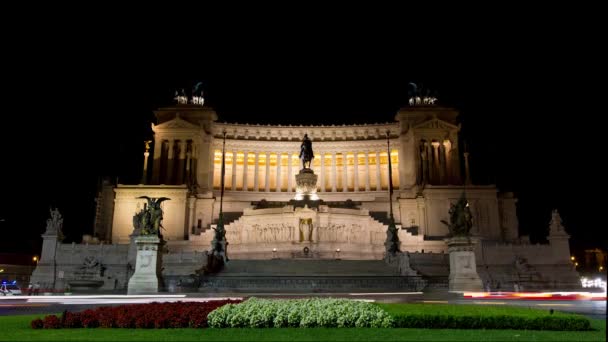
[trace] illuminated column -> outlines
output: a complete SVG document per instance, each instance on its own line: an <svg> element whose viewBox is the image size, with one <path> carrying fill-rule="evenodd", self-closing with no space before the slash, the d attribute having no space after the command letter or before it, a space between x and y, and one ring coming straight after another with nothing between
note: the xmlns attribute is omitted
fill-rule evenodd
<svg viewBox="0 0 608 342"><path fill-rule="evenodd" d="M254 178L254 191L259 191L259 153L257 152L255 152L255 159Z"/></svg>
<svg viewBox="0 0 608 342"><path fill-rule="evenodd" d="M237 170L237 151L235 150L233 150L232 155L232 190L235 191L236 189L236 184L237 174L236 176Z"/></svg>
<svg viewBox="0 0 608 342"><path fill-rule="evenodd" d="M184 184L184 172L186 148L186 143L185 139L183 139L179 141L179 159L178 163L177 170L176 184Z"/></svg>
<svg viewBox="0 0 608 342"><path fill-rule="evenodd" d="M437 142L432 142L433 150L433 167L435 175L434 179L437 184L441 184L441 169L439 157L439 145L441 145Z"/></svg>
<svg viewBox="0 0 608 342"><path fill-rule="evenodd" d="M161 155L162 149L163 140L159 137L156 137L154 143L153 161L152 180L152 184L159 184L160 182Z"/></svg>
<svg viewBox="0 0 608 342"><path fill-rule="evenodd" d="M370 191L370 171L369 158L369 154L367 150L365 153L365 191Z"/></svg>
<svg viewBox="0 0 608 342"><path fill-rule="evenodd" d="M325 155L323 152L320 156L321 160L320 165L321 169L320 174L320 191L325 191L325 162L324 164L325 157L324 159Z"/></svg>
<svg viewBox="0 0 608 342"><path fill-rule="evenodd" d="M277 192L281 192L281 153L279 152L276 153L277 157L276 177L276 187L275 191Z"/></svg>
<svg viewBox="0 0 608 342"><path fill-rule="evenodd" d="M332 152L332 172L331 176L332 188L332 192L336 192L337 191L336 187L337 181L337 176L336 157L336 152Z"/></svg>
<svg viewBox="0 0 608 342"><path fill-rule="evenodd" d="M189 152L187 147L186 158L186 163L185 168L186 166L186 173L185 171L186 176L184 177L186 177L185 181L189 183L191 179L191 172L190 174L191 167L192 149L192 144L191 144Z"/></svg>
<svg viewBox="0 0 608 342"><path fill-rule="evenodd" d="M428 164L427 151L427 147L428 143L424 142L423 150L424 151L420 152L422 167L422 180L423 184L427 184L429 183L429 179L428 174L429 176Z"/></svg>
<svg viewBox="0 0 608 342"><path fill-rule="evenodd" d="M358 178L358 152L354 152L354 165L353 169L354 179L354 190L355 192L359 191Z"/></svg>
<svg viewBox="0 0 608 342"><path fill-rule="evenodd" d="M347 192L348 190L347 168L347 155L346 153L342 153L343 159L342 157L343 167L343 173L342 177L343 185L343 192Z"/></svg>
<svg viewBox="0 0 608 342"><path fill-rule="evenodd" d="M265 191L268 192L270 191L269 177L270 169L270 153L268 152L266 152L266 163L265 168L266 166L265 179Z"/></svg>
<svg viewBox="0 0 608 342"><path fill-rule="evenodd" d="M198 163L197 163L199 158L198 154L199 150L198 145L194 139L191 143L191 155L190 168L191 180L192 184L197 184L197 173ZM214 158L214 151L210 149L210 157ZM213 177L214 168L213 166L209 176ZM214 160L210 160L210 165L214 165ZM213 182L211 182L211 187L213 187Z"/></svg>
<svg viewBox="0 0 608 342"><path fill-rule="evenodd" d="M465 164L465 184L467 185L471 185L472 183L470 175L469 161L468 156L469 158L469 154L468 152L464 152Z"/></svg>
<svg viewBox="0 0 608 342"><path fill-rule="evenodd" d="M446 174L447 184L453 184L451 170L451 164L452 164L450 155L451 147L451 143L448 139L443 142L444 151L445 169Z"/></svg>
<svg viewBox="0 0 608 342"><path fill-rule="evenodd" d="M381 191L382 190L381 183L381 177L380 156L380 152L376 152L376 179L377 177L376 184L377 184L376 189L377 191Z"/></svg>
<svg viewBox="0 0 608 342"><path fill-rule="evenodd" d="M437 143L438 145L438 160L439 174L440 184L446 184L446 178L445 151L443 143Z"/></svg>
<svg viewBox="0 0 608 342"><path fill-rule="evenodd" d="M188 198L188 210L189 208L188 222L186 226L186 230L187 230L191 233L195 233L195 227L196 227L194 223L195 215L195 209L196 197L193 196ZM186 237L189 235L187 232Z"/></svg>
<svg viewBox="0 0 608 342"><path fill-rule="evenodd" d="M293 191L292 186L292 158L293 160L291 153L288 153L287 157L288 159L288 163L287 182L288 192L292 192Z"/></svg>
<svg viewBox="0 0 608 342"><path fill-rule="evenodd" d="M247 182L248 174L247 176L248 162L248 153L246 150L244 153L243 176L243 184L242 191L247 191Z"/></svg>
<svg viewBox="0 0 608 342"><path fill-rule="evenodd" d="M149 145L150 141L146 141L145 143L146 145L146 149L144 153L144 157L143 172L141 182L141 184L145 184L148 182L147 181L148 159L150 154L149 151Z"/></svg>
<svg viewBox="0 0 608 342"><path fill-rule="evenodd" d="M433 175L434 171L433 160L432 149L431 145L427 141L425 144L425 149L427 157L428 178L428 182L429 184L433 184L434 183L434 179Z"/></svg>
<svg viewBox="0 0 608 342"><path fill-rule="evenodd" d="M164 184L173 184L173 177L174 161L173 163L174 155L174 140L170 139L168 143L168 153L167 168L167 172L165 182Z"/></svg>

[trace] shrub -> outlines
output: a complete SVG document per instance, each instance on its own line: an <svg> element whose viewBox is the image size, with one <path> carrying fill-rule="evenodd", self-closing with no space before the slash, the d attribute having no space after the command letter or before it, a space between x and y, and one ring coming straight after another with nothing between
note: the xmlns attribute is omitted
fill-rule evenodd
<svg viewBox="0 0 608 342"><path fill-rule="evenodd" d="M586 317L572 314L559 313L551 314L546 311L524 308L498 307L485 307L461 305L455 306L444 306L434 304L430 306L422 304L378 304L378 306L386 309L393 319L395 327L404 328L462 329L507 329L530 330L572 330L579 331L591 329L590 321Z"/></svg>
<svg viewBox="0 0 608 342"><path fill-rule="evenodd" d="M241 300L225 300L221 301L197 302L157 303L126 305L111 307L100 307L94 310L89 309L82 312L76 313L65 311L60 319L55 316L47 316L42 320L38 319L31 322L32 329L45 328L93 328L97 327L110 328L185 328L189 327L196 328L202 328L207 326L207 315L217 308L228 303L239 303Z"/></svg>
<svg viewBox="0 0 608 342"><path fill-rule="evenodd" d="M32 320L31 325L32 329L42 329L44 325L43 326L43 321L40 319L34 319L36 320Z"/></svg>
<svg viewBox="0 0 608 342"><path fill-rule="evenodd" d="M46 329L56 329L61 328L61 320L55 315L49 315L44 318L43 323L43 328Z"/></svg>
<svg viewBox="0 0 608 342"><path fill-rule="evenodd" d="M369 303L344 299L324 299L316 298L292 300L271 300L252 298L240 304L223 306L210 313L208 317L210 327L218 328L229 327L249 327L253 328L282 327L391 327L393 323L391 318L388 314L378 307Z"/></svg>

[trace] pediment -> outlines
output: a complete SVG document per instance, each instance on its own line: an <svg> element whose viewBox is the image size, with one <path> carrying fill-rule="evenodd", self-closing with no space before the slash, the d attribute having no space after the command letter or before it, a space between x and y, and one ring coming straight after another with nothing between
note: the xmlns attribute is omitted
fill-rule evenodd
<svg viewBox="0 0 608 342"><path fill-rule="evenodd" d="M196 130L200 129L200 127L185 120L178 116L173 119L158 125L154 125L154 129L157 130Z"/></svg>
<svg viewBox="0 0 608 342"><path fill-rule="evenodd" d="M413 127L415 129L431 129L452 130L459 130L459 127L455 125L437 118L432 119L418 124Z"/></svg>

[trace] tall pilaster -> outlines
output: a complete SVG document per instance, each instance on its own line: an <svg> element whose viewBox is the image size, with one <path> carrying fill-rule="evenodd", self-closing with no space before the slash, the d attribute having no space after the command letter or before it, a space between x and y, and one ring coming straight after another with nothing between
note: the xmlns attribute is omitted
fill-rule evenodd
<svg viewBox="0 0 608 342"><path fill-rule="evenodd" d="M377 183L376 189L377 191L381 191L382 190L381 181L381 169L380 156L380 152L376 152L376 185Z"/></svg>
<svg viewBox="0 0 608 342"><path fill-rule="evenodd" d="M153 156L152 177L152 184L159 184L160 180L161 162L161 158L163 141L161 137L155 137L154 146Z"/></svg>
<svg viewBox="0 0 608 342"><path fill-rule="evenodd" d="M255 160L254 165L255 163L254 174L254 191L259 191L259 153L257 152L255 152Z"/></svg>
<svg viewBox="0 0 608 342"><path fill-rule="evenodd" d="M164 184L174 184L174 166L175 168L174 159L174 154L175 144L174 146L175 140L173 139L169 139L168 146L167 172L166 177Z"/></svg>
<svg viewBox="0 0 608 342"><path fill-rule="evenodd" d="M232 152L232 182L231 187L232 191L236 191L237 175L237 152L238 151L234 150Z"/></svg>
<svg viewBox="0 0 608 342"><path fill-rule="evenodd" d="M288 167L287 174L287 184L288 192L292 192L293 191L292 180L292 158L293 160L291 153L288 153L287 156Z"/></svg>
<svg viewBox="0 0 608 342"><path fill-rule="evenodd" d="M347 155L346 153L342 153L342 161L343 167L342 180L342 184L343 192L347 192L348 190L348 186L347 167Z"/></svg>
<svg viewBox="0 0 608 342"><path fill-rule="evenodd" d="M185 158L186 154L186 141L187 140L183 139L179 141L179 158L177 167L176 184L185 184L184 177Z"/></svg>
<svg viewBox="0 0 608 342"><path fill-rule="evenodd" d="M353 171L354 177L353 181L354 187L354 191L357 192L359 191L359 185L358 178L359 180L358 163L358 152L354 152L354 162L353 167L354 173Z"/></svg>
<svg viewBox="0 0 608 342"><path fill-rule="evenodd" d="M370 191L370 172L369 157L369 153L367 150L365 153L365 191Z"/></svg>
<svg viewBox="0 0 608 342"><path fill-rule="evenodd" d="M242 189L243 191L247 191L248 183L247 185L248 171L248 152L246 151L244 152L243 167L243 185Z"/></svg>
<svg viewBox="0 0 608 342"><path fill-rule="evenodd" d="M266 156L265 173L265 191L268 192L270 191L270 182L269 184L270 176L270 153L268 152L266 152Z"/></svg>
<svg viewBox="0 0 608 342"><path fill-rule="evenodd" d="M277 152L277 156L276 175L276 187L275 191L277 192L281 192L282 179L281 170L281 153L279 152Z"/></svg>
<svg viewBox="0 0 608 342"><path fill-rule="evenodd" d="M332 152L332 192L336 192L337 190L337 159L336 152Z"/></svg>
<svg viewBox="0 0 608 342"><path fill-rule="evenodd" d="M320 175L320 187L319 187L322 192L326 191L325 184L325 154L323 153L321 153L320 158L321 158L320 163L321 170Z"/></svg>

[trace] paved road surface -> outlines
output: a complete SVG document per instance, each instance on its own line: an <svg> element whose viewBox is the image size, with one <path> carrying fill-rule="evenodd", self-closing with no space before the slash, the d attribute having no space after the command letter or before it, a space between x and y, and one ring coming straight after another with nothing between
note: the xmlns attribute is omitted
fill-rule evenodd
<svg viewBox="0 0 608 342"><path fill-rule="evenodd" d="M337 297L389 303L414 303L443 304L502 305L507 305L577 313L583 314L589 317L606 319L606 300L535 300L471 298L465 298L460 294L440 293L379 293L321 294L317 293L303 294L242 293L207 294L201 293L174 295L163 294L150 296L137 296L115 295L101 296L97 295L83 296L78 295L66 296L29 296L0 297L0 315L37 314L57 313L65 310L78 311L105 305L116 305L132 303L146 303L156 301L203 301L224 298L240 298L253 296L268 298L298 298L314 296L325 297Z"/></svg>

